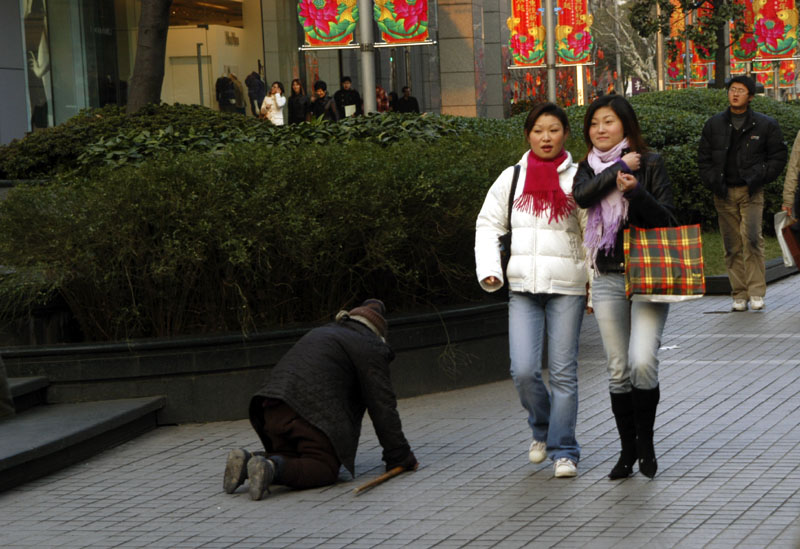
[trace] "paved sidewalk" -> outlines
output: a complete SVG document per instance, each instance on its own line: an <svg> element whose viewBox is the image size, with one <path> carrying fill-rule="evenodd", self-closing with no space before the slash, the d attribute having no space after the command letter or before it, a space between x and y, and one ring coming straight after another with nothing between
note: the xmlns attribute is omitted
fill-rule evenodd
<svg viewBox="0 0 800 549"><path fill-rule="evenodd" d="M600 340L594 318L585 319L580 357L580 407L577 436L584 450L577 479L554 479L550 463L533 466L526 459L530 434L511 381L403 400L399 403L405 431L422 466L419 471L405 474L357 497L352 489L382 473L379 445L366 420L356 465L358 477L324 489L293 492L277 489L262 502L251 502L245 489L228 496L221 489L225 457L230 447L257 447L257 438L245 421L163 427L83 463L0 495L0 547L215 547L592 547L798 547L800 531L800 275L770 285L765 312L729 313L729 297L712 297L673 306L663 342L661 373L662 401L655 426L659 473L653 481L639 474L620 482L605 478L618 457L617 437L610 409Z"/></svg>

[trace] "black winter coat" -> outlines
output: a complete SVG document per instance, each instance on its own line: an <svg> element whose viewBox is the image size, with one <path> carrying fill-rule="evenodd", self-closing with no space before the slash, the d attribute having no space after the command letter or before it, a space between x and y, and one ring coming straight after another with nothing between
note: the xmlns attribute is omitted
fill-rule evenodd
<svg viewBox="0 0 800 549"><path fill-rule="evenodd" d="M307 114L310 112L310 100L306 95L298 94L297 95L293 94L288 99L288 124L297 124L306 121Z"/></svg>
<svg viewBox="0 0 800 549"><path fill-rule="evenodd" d="M742 130L742 135L736 161L740 177L747 183L748 191L752 195L779 176L787 162L787 147L783 141L781 129L777 121L771 117L755 112L748 108L747 115ZM729 108L713 116L706 121L700 139L697 162L701 180L714 194L723 199L727 197L727 188L724 171L733 128Z"/></svg>
<svg viewBox="0 0 800 549"><path fill-rule="evenodd" d="M270 442L263 432L264 397L282 400L307 421L326 434L336 451L339 460L354 476L354 463L364 411L368 411L383 451L383 460L389 465L401 465L411 454L410 447L403 433L400 418L396 408L396 397L391 383L389 365L395 356L391 347L375 335L369 328L354 320L348 319L311 330L294 345L273 369L267 382L250 401L250 420L269 453Z"/></svg>
<svg viewBox="0 0 800 549"><path fill-rule="evenodd" d="M340 89L334 95L334 99L336 102L336 106L340 117L345 117L345 107L351 105L355 105L355 115L363 115L363 103L360 94L352 88L348 90Z"/></svg>
<svg viewBox="0 0 800 549"><path fill-rule="evenodd" d="M328 94L322 98L318 98L310 102L310 108L314 118L318 118L322 115L324 120L328 120L332 122L335 122L339 120L341 115L337 110L335 101Z"/></svg>
<svg viewBox="0 0 800 549"><path fill-rule="evenodd" d="M632 172L639 183L634 189L623 194L629 202L627 224L618 232L613 255L607 257L602 250L598 254L596 262L600 272L620 272L624 270L623 229L629 225L645 228L676 226L676 221L671 186L662 157L654 153L647 153L642 156L639 170ZM616 187L616 173L626 168L620 161L608 167L599 174L595 174L588 161L584 160L579 164L573 186L573 196L577 204L583 208L589 208L597 204Z"/></svg>

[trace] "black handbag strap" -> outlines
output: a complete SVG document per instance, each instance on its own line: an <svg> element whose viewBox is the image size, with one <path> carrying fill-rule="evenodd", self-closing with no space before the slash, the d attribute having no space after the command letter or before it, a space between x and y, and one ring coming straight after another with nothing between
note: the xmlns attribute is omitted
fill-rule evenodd
<svg viewBox="0 0 800 549"><path fill-rule="evenodd" d="M514 166L514 173L511 187L508 200L508 230L511 231L511 216L515 193L521 166L518 164Z"/></svg>

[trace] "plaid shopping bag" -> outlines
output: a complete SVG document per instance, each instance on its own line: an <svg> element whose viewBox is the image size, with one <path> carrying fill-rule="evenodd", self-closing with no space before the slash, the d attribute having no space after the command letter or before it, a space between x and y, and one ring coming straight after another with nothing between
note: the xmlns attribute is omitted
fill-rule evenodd
<svg viewBox="0 0 800 549"><path fill-rule="evenodd" d="M626 294L629 298L633 296L650 296L647 301L676 301L669 298L660 299L656 296L672 296L701 297L705 291L701 234L699 225L644 229L632 226L624 232L624 247Z"/></svg>

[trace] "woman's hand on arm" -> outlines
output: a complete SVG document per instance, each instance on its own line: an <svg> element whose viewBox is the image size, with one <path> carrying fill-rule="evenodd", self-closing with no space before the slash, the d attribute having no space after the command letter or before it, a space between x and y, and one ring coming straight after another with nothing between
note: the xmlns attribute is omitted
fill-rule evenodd
<svg viewBox="0 0 800 549"><path fill-rule="evenodd" d="M497 287L502 285L502 283L497 277L493 276L487 276L483 281L484 284L491 287Z"/></svg>
<svg viewBox="0 0 800 549"><path fill-rule="evenodd" d="M641 154L633 151L625 154L621 159L624 164L628 167L631 172L639 170L641 163Z"/></svg>
<svg viewBox="0 0 800 549"><path fill-rule="evenodd" d="M619 190L623 192L627 192L634 189L638 184L638 180L631 174L620 171L617 172L616 183Z"/></svg>

